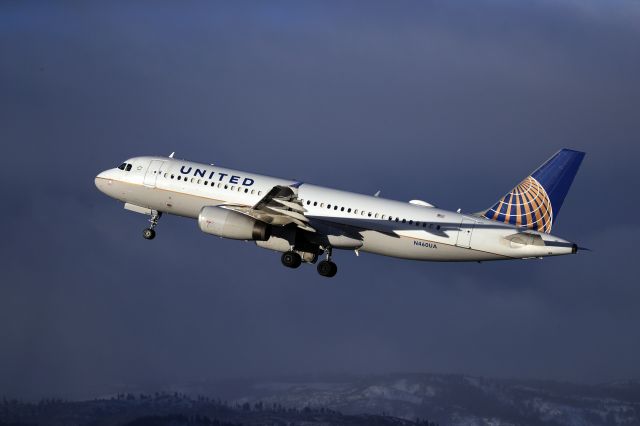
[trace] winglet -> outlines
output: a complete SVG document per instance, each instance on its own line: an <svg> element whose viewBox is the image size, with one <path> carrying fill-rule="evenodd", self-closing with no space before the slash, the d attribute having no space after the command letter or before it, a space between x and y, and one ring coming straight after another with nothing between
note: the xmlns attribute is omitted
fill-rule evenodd
<svg viewBox="0 0 640 426"><path fill-rule="evenodd" d="M174 158L175 152L172 152L169 156L169 158Z"/></svg>

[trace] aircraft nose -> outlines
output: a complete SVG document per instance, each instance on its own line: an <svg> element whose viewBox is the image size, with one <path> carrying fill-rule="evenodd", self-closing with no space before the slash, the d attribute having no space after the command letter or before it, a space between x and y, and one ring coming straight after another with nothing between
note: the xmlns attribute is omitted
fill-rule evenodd
<svg viewBox="0 0 640 426"><path fill-rule="evenodd" d="M103 171L96 176L94 180L95 186L102 192L106 192L105 190L106 186L110 184L110 183L108 175L108 171Z"/></svg>

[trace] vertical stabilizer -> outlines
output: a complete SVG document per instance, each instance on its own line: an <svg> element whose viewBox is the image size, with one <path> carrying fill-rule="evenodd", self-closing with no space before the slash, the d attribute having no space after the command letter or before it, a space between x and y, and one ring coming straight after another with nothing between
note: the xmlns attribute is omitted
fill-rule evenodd
<svg viewBox="0 0 640 426"><path fill-rule="evenodd" d="M486 211L481 213L485 218L547 233L551 231L553 223L557 219L560 209L584 157L586 153L569 149L562 149L554 155L523 181Z"/></svg>

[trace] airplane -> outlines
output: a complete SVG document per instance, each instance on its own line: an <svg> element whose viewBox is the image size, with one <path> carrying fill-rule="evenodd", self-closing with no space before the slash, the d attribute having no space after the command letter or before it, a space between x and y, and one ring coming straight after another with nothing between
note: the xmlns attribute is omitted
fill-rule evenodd
<svg viewBox="0 0 640 426"><path fill-rule="evenodd" d="M579 248L576 244L550 234L564 200L584 157L584 152L563 148L555 154L488 209L472 214L443 210L423 200L397 201L379 197L379 192L371 196L318 186L298 181L272 177L173 158L175 153L168 157L144 156L128 159L117 167L103 171L96 176L95 184L100 191L124 204L125 209L149 216L150 225L143 231L143 238L153 240L159 220L164 213L196 219L200 230L208 234L230 239L252 241L259 247L282 253L281 262L285 267L296 268L303 263L317 264L317 271L323 277L334 277L338 268L332 260L334 249L373 253L398 258L427 261L471 261L480 262L493 260L532 259L577 253Z"/></svg>

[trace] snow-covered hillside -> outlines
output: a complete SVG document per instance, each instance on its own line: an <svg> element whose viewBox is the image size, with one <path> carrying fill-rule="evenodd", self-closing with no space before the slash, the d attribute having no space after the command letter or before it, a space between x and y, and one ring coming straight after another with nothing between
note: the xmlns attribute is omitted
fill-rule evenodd
<svg viewBox="0 0 640 426"><path fill-rule="evenodd" d="M267 404L278 404L288 407L325 407L352 414L384 414L409 419L420 418L438 422L443 425L640 425L640 384L636 382L617 383L601 385L579 385L567 383L492 379L459 375L409 374L395 374L382 376L320 380L295 380L246 383L235 391L234 401L242 403L261 401Z"/></svg>

